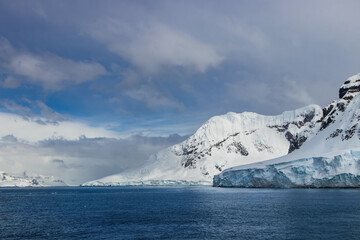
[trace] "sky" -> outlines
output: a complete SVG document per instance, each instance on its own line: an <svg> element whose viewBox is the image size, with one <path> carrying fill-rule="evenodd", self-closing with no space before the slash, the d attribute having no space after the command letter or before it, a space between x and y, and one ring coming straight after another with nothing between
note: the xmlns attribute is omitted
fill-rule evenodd
<svg viewBox="0 0 360 240"><path fill-rule="evenodd" d="M0 171L35 173L60 177L70 184L75 184L120 172L132 167L138 167L153 153L184 140L212 116L233 112L247 111L270 115L312 104L326 105L338 97L338 89L347 78L360 72L360 22L358 17L359 1L225 1L108 1L85 1L77 0L50 1L0 0L0 158Z"/></svg>

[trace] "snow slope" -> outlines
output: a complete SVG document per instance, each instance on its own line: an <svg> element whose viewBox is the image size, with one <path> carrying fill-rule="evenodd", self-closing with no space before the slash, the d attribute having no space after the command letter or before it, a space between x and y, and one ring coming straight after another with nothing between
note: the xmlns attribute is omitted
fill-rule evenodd
<svg viewBox="0 0 360 240"><path fill-rule="evenodd" d="M22 176L16 176L8 174L4 172L0 171L0 187L30 187L55 186L66 186L66 185L62 180L54 178L55 177L49 176L38 175L34 176L28 176L25 174Z"/></svg>
<svg viewBox="0 0 360 240"><path fill-rule="evenodd" d="M214 186L237 187L360 187L360 127L359 123L360 119L360 74L349 78L342 86L339 91L339 99L333 102L323 110L323 116L321 120L315 124L314 129L319 129L316 135L304 143L300 149L282 157L227 169L218 175L214 176L213 183Z"/></svg>
<svg viewBox="0 0 360 240"><path fill-rule="evenodd" d="M109 186L132 185L147 185L202 184L211 185L213 176L220 173L223 169L241 164L246 164L282 156L299 148L307 139L311 139L321 127L317 122L323 117L323 110L315 104L292 111L288 111L276 116L266 116L249 112L239 114L231 112L221 116L216 116L212 118L199 128L196 133L183 142L168 148L150 157L142 168L117 174L83 184L85 186Z"/></svg>

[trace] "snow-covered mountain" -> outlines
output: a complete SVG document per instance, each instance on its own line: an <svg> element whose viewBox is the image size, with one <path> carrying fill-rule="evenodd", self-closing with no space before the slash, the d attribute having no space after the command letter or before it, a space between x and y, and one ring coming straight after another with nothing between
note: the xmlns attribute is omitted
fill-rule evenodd
<svg viewBox="0 0 360 240"><path fill-rule="evenodd" d="M66 186L66 185L62 180L55 178L51 176L45 176L41 175L29 176L25 174L21 176L10 175L10 174L0 171L0 187L33 187L54 186Z"/></svg>
<svg viewBox="0 0 360 240"><path fill-rule="evenodd" d="M300 149L282 157L247 165L230 168L215 176L213 182L214 186L239 187L360 187L360 123L360 74L349 78L342 86L339 91L339 99L333 102L328 106L323 109L323 115L320 121L316 122L313 129L318 129L317 134L304 143Z"/></svg>
<svg viewBox="0 0 360 240"><path fill-rule="evenodd" d="M301 147L304 142L312 138L322 126L318 123L324 120L324 111L320 106L312 105L292 111L288 111L276 116L266 116L249 112L239 114L231 112L221 116L216 116L212 118L199 128L196 133L183 142L168 148L150 157L142 168L133 170L110 176L83 184L85 186L108 186L131 185L163 185L186 184L204 184L211 185L213 176L220 173L225 169L233 166L247 164L283 156Z"/></svg>

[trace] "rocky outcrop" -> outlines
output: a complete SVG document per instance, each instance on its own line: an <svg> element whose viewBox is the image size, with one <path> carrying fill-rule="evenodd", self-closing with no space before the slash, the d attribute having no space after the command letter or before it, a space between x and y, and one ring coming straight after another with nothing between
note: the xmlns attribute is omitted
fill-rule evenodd
<svg viewBox="0 0 360 240"><path fill-rule="evenodd" d="M360 92L360 74L358 74L351 77L346 81L344 83L339 90L339 98L342 99L346 100L350 100L352 99L354 94Z"/></svg>

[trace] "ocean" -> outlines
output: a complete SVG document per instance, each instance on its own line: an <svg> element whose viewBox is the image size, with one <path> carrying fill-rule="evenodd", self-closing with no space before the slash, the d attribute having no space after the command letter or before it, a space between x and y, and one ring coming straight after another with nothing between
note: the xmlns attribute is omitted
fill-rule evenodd
<svg viewBox="0 0 360 240"><path fill-rule="evenodd" d="M360 190L356 189L250 189L228 188L198 187L116 187L110 188L59 187L55 188L0 188L0 239L163 239L349 239L360 239Z"/></svg>

